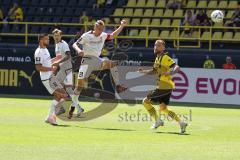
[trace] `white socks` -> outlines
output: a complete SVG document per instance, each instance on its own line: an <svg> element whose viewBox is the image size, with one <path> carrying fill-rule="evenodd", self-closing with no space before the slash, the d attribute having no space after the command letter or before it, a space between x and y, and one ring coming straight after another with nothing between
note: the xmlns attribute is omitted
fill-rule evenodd
<svg viewBox="0 0 240 160"><path fill-rule="evenodd" d="M56 106L59 102L55 100L53 100L51 105L49 109L48 117L55 115L55 108Z"/></svg>

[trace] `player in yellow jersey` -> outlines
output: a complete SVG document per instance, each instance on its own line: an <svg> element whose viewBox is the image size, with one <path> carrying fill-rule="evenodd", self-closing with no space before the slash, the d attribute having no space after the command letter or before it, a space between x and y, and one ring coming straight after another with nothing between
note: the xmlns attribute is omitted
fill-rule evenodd
<svg viewBox="0 0 240 160"><path fill-rule="evenodd" d="M164 125L164 123L160 118L157 113L155 109L152 105L152 102L158 102L160 107L159 111L163 113L177 121L180 125L181 133L184 133L186 129L187 123L180 120L180 119L173 111L169 110L167 106L169 103L170 98L172 91L175 87L175 85L172 79L172 76L180 70L180 67L176 64L175 64L174 60L169 57L167 52L163 52L165 51L165 42L162 40L158 40L155 42L154 51L156 57L153 68L148 70L143 70L141 67L139 70L140 73L147 74L153 74L157 75L158 80L157 81L157 88L149 93L143 100L143 104L146 109L154 120L155 121L152 127L150 128L155 129Z"/></svg>

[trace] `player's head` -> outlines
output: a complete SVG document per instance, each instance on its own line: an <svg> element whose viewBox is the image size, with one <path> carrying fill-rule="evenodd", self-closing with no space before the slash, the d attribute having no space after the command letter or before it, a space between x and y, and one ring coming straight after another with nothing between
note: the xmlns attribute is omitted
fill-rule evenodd
<svg viewBox="0 0 240 160"><path fill-rule="evenodd" d="M94 31L97 36L98 36L103 32L105 25L103 21L101 20L97 20L97 21L94 26Z"/></svg>
<svg viewBox="0 0 240 160"><path fill-rule="evenodd" d="M154 53L157 54L161 54L165 49L165 42L162 40L156 40L154 47Z"/></svg>
<svg viewBox="0 0 240 160"><path fill-rule="evenodd" d="M227 56L226 59L226 63L231 63L232 62L232 58L229 56Z"/></svg>
<svg viewBox="0 0 240 160"><path fill-rule="evenodd" d="M43 46L47 46L49 43L49 35L46 33L42 34L40 34L39 37L39 44Z"/></svg>
<svg viewBox="0 0 240 160"><path fill-rule="evenodd" d="M57 43L61 41L62 31L58 29L54 29L52 32L54 40L55 40L55 43Z"/></svg>

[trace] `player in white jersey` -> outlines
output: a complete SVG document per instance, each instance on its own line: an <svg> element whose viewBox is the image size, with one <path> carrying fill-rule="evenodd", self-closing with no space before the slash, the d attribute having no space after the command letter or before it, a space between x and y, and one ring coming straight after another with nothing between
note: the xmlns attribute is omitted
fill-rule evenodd
<svg viewBox="0 0 240 160"><path fill-rule="evenodd" d="M54 71L52 67L51 58L48 49L46 48L49 43L49 38L48 34L41 34L39 37L39 46L35 51L34 57L35 61L35 67L38 72L40 72L41 81L48 91L48 92L54 96L54 98L50 107L48 116L47 117L45 121L46 123L50 123L54 125L58 124L56 122L55 107L59 104L61 99L67 98L67 94L60 83L54 75L53 77L53 71Z"/></svg>
<svg viewBox="0 0 240 160"><path fill-rule="evenodd" d="M53 60L53 64L51 65L59 67L59 69L57 73L56 74L57 79L63 84L66 91L71 98L73 97L73 89L72 70L71 55L69 47L67 43L63 40L62 39L62 31L58 29L54 29L52 33L53 33L53 37L55 42L55 52L56 56ZM81 114L84 110L78 105L77 106L77 116L80 116ZM70 111L70 115L69 113L68 118L71 118L73 114ZM75 108L75 105L74 104L71 106Z"/></svg>
<svg viewBox="0 0 240 160"><path fill-rule="evenodd" d="M73 44L73 48L78 52L79 56L83 57L82 63L79 69L78 80L74 92L74 96L73 100L76 105L78 104L78 98L86 80L90 75L92 71L97 70L110 69L113 78L116 85L116 91L119 93L124 91L128 88L126 88L119 84L119 76L118 71L116 66L116 62L109 60L104 60L99 57L103 48L105 41L106 40L110 40L117 36L123 29L126 25L128 23L124 20L121 21L121 24L113 33L109 34L103 32L105 25L104 27L104 22L100 20L99 20L95 23L94 28L94 30L85 33ZM78 44L82 44L82 50L78 45Z"/></svg>

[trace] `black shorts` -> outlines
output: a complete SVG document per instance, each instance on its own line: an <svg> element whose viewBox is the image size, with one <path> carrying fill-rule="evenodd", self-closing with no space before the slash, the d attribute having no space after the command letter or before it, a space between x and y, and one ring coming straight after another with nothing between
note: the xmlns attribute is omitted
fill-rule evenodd
<svg viewBox="0 0 240 160"><path fill-rule="evenodd" d="M166 89L164 90L156 89L152 91L147 95L147 98L154 102L156 102L160 104L163 103L167 105L169 104L170 99L172 91L172 89Z"/></svg>

